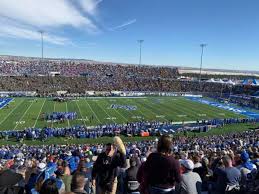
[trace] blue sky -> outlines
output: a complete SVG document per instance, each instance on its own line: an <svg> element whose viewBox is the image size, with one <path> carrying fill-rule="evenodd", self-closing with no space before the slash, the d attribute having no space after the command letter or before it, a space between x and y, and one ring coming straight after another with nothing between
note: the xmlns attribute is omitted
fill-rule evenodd
<svg viewBox="0 0 259 194"><path fill-rule="evenodd" d="M138 63L139 51L137 40L144 39L143 48L142 62L146 64L186 66L199 67L200 59L200 43L207 43L204 53L204 68L221 68L239 70L259 70L259 0L254 0L0 0L0 54L31 56L41 56L40 36L37 31L41 29L45 31L44 38L45 57L81 58L105 61L133 63Z"/></svg>

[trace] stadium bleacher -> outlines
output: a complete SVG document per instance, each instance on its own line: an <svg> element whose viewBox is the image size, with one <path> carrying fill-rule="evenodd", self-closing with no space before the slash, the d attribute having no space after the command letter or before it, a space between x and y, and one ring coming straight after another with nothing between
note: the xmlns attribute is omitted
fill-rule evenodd
<svg viewBox="0 0 259 194"><path fill-rule="evenodd" d="M212 193L216 191L223 193L249 194L258 193L259 141L258 129L237 133L199 137L187 137L181 134L190 131L204 132L210 130L212 126L219 129L228 124L258 124L258 118L229 118L227 119L213 119L195 123L184 123L175 125L171 122L141 121L133 123L101 125L90 128L86 126L54 127L37 128L32 127L21 130L9 130L0 132L1 140L9 143L9 139L16 139L17 145L1 145L0 150L0 193L5 193L9 190L19 189L19 193L34 194L43 194L46 184L51 184L52 193L64 194L70 191L78 194L79 188L75 189L72 185L83 176L81 193L94 193L97 184L94 180L98 169L103 169L104 174L107 163L99 163L98 157L108 157L110 161L115 158L122 163L116 166L117 194L133 193L129 185L134 183L134 192L146 194L143 189L148 188L148 165L155 152L160 154L156 162L160 162L161 158L168 157L180 168L172 173L182 178L169 183L173 192L182 194L183 177L189 173L194 173L200 180L200 188L203 193ZM237 85L218 83L212 83L203 81L178 79L179 73L177 68L148 66L140 66L116 64L101 64L90 61L56 60L19 59L15 58L2 58L0 64L0 91L22 91L26 97L26 91L37 91L33 94L45 97L58 91L66 91L70 94L84 95L86 91L129 91L168 92L200 94L217 99L229 101L249 101L251 107L257 103L251 96L258 90L257 86ZM153 136L156 140L143 141L131 143L125 143L125 151L120 140L113 140L109 139L111 144L105 145L101 143L94 145L85 144L77 145L69 145L69 139L96 139L100 137L109 138L118 135L124 135L130 137L134 140L135 136ZM68 145L25 145L24 142L33 142L41 140L43 144L52 138L68 140ZM163 138L171 138L166 135L175 135L168 145L171 150L167 153L160 153L159 147ZM111 109L136 110L135 106L112 103ZM0 98L0 110L13 100L12 98ZM6 174L11 177L9 184L1 184ZM236 177L234 183L227 178L226 173ZM70 115L75 112L59 112L62 118L68 113ZM134 173L129 181L128 173L132 168ZM139 175L142 168L146 169L146 175ZM160 99L155 99L154 104L161 105ZM230 191L222 191L222 184L224 189L235 188ZM128 161L127 169L121 164ZM191 184L196 184L193 179L189 179ZM219 107L220 103L212 102ZM115 179L108 183L113 184ZM115 149L112 154L113 145ZM64 103L58 101L54 103ZM226 171L231 168L231 172Z"/></svg>

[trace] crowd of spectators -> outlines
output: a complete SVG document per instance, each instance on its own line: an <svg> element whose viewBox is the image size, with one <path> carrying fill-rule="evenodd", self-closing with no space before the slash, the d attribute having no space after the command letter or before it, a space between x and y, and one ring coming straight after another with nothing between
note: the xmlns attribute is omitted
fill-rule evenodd
<svg viewBox="0 0 259 194"><path fill-rule="evenodd" d="M190 92L217 93L220 95L221 92L230 94L231 90L230 86L225 86L222 92L222 84L218 83L212 83L202 82L201 84L197 81L185 81L172 79L146 78L134 78L120 77L122 78L108 77L106 76L102 78L94 77L50 77L46 76L42 77L32 77L16 76L14 77L1 77L0 82L0 90L5 91L35 91L40 94L45 94L54 93L57 91L66 91L69 93L74 93L85 94L86 91L108 91L106 92L115 91L133 91L160 92L158 91L167 92ZM238 87L243 87L241 86L235 86Z"/></svg>
<svg viewBox="0 0 259 194"><path fill-rule="evenodd" d="M104 125L91 128L84 126L77 126L66 128L45 128L41 129L31 128L20 131L13 130L0 132L0 137L6 139L15 138L22 143L23 139L44 140L53 137L84 138L96 138L104 136L115 136L114 141L108 144L88 145L40 145L30 146L21 144L13 145L4 145L0 147L0 193L7 194L22 193L31 194L87 194L126 194L130 193L153 194L201 194L202 192L220 194L227 193L238 193L242 194L259 192L259 133L257 129L240 133L203 137L167 136L173 134L187 130L207 131L210 126L221 127L226 124L250 122L256 123L259 119L230 119L220 120L214 119L209 121L198 122L194 125L183 125L177 128L170 122L144 122L128 123L123 125L117 124ZM235 86L219 83L213 83L181 80L177 80L178 69L169 67L141 66L114 64L102 64L91 61L77 60L41 60L30 58L6 58L0 57L0 90L7 91L36 91L40 94L47 94L60 90L64 90L70 93L83 93L87 91L154 91L177 92L202 92L220 96L227 94L251 94L256 91L256 87L239 85ZM141 132L145 132L154 137L162 135L159 140L128 143L124 144L116 135L136 136L141 134ZM59 76L50 76L51 72Z"/></svg>
<svg viewBox="0 0 259 194"><path fill-rule="evenodd" d="M245 93L251 95L259 88L255 86L250 86L238 85L234 86L229 84L201 82L193 80L178 80L179 76L178 68L171 67L142 65L142 66L123 64L105 63L83 60L41 59L34 58L14 57L6 57L2 56L0 59L0 90L5 91L36 91L39 93L49 93L59 91L67 91L70 93L85 93L85 91L158 91L171 92L198 92L223 94L228 94L232 93L237 94L243 94Z"/></svg>
<svg viewBox="0 0 259 194"><path fill-rule="evenodd" d="M29 140L40 140L45 141L52 137L61 138L59 137L71 139L78 138L88 138L95 139L101 137L109 137L117 135L134 136L142 136L144 131L149 136L154 136L164 134L176 134L184 132L206 132L213 128L221 128L225 125L231 124L248 123L259 123L259 118L231 118L227 119L216 119L204 120L193 123L186 124L184 123L175 125L172 121L165 122L155 121L150 122L146 121L142 121L124 124L119 124L113 123L111 124L101 125L94 127L78 126L58 128L44 127L46 128L29 128L22 130L16 130L0 131L0 139L10 140L14 139L19 142L23 142L24 139Z"/></svg>
<svg viewBox="0 0 259 194"><path fill-rule="evenodd" d="M25 76L23 75L32 76L48 75L52 72L54 72L61 76L74 77L78 76L97 77L99 78L107 76L108 77L114 77L118 79L125 77L129 77L154 78L175 78L178 74L178 69L170 67L148 66L145 65L141 66L123 64L101 63L91 61L77 60L52 60L44 59L46 60L26 59L17 59L11 60L3 59L2 60L0 56L0 75L5 76Z"/></svg>
<svg viewBox="0 0 259 194"><path fill-rule="evenodd" d="M4 194L7 193L60 194L73 193L77 194L82 193L94 193L98 194L105 193L115 194L138 193L144 194L148 193L153 194L178 193L182 194L189 193L197 194L206 193L240 193L244 194L251 193L258 193L259 144L259 131L254 130L239 133L205 137L185 137L181 136L173 137L166 135L161 136L159 140L128 143L123 144L120 138L115 137L113 142L108 144L88 145L39 145L35 146L19 145L6 145L0 147L0 192Z"/></svg>

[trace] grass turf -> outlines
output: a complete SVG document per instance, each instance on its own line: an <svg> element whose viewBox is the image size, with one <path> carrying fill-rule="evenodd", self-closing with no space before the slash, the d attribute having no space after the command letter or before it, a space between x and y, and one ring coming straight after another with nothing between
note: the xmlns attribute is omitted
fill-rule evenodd
<svg viewBox="0 0 259 194"><path fill-rule="evenodd" d="M235 113L196 102L194 102L182 97L147 97L143 98L82 98L61 103L55 102L50 98L16 98L5 108L0 109L0 130L13 130L11 129L21 130L28 127L67 127L75 125L81 125L94 126L100 124L133 122L142 120L151 121L155 120L164 121L171 121L175 122L180 121L195 121L198 119L222 118L245 117ZM86 143L91 144L112 142L112 137L103 137L96 139L75 139L69 140L65 138L49 138L46 142L26 140L23 143L30 145L45 144L81 144ZM61 112L77 112L78 116L77 120L66 121L63 123L46 122L42 118L43 113L51 113L56 111ZM206 133L201 133L195 134L197 136L214 135L218 135L231 132L237 132L249 129L250 128L257 128L252 124L240 124L236 125L228 125L223 128L213 129ZM113 109L109 108L112 104L137 106L137 110ZM144 138L138 137L122 137L125 142L138 141L154 139L154 137L148 137ZM13 138L8 141L4 140L0 140L0 145L7 144L13 144L17 143ZM188 137L193 135L193 133L188 133ZM90 118L93 116L94 118L91 122Z"/></svg>
<svg viewBox="0 0 259 194"><path fill-rule="evenodd" d="M68 127L76 125L80 125L95 126L101 124L134 122L142 120L149 121L155 121L153 120L178 122L187 121L194 121L203 119L220 118L226 118L245 117L232 112L191 101L182 97L147 97L145 98L82 98L65 102L55 102L50 98L15 98L7 107L0 109L0 130L10 130L14 129L19 130L30 127L36 127L40 128L47 127ZM59 112L77 112L78 117L74 120L66 121L62 123L47 122L41 117L46 113L51 113L56 111ZM136 106L137 110L113 109L110 108L111 104ZM93 120L89 119L93 116Z"/></svg>

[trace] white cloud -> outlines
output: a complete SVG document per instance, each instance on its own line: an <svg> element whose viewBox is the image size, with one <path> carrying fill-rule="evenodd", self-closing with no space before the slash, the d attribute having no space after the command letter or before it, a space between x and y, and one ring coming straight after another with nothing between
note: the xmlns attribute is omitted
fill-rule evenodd
<svg viewBox="0 0 259 194"><path fill-rule="evenodd" d="M19 25L15 25L12 23L11 25L7 23L2 23L1 25L0 32L0 36L8 37L13 38L19 38L31 40L40 40L41 36L40 37L40 33L35 30ZM60 45L71 44L73 43L68 39L64 37L60 36L53 35L46 33L44 35L44 41L54 44Z"/></svg>
<svg viewBox="0 0 259 194"><path fill-rule="evenodd" d="M75 27L80 27L84 26L90 30L94 30L96 27L89 18L86 17L81 14L80 11L75 8L72 3L67 0L0 0L0 15L14 20L26 24L41 27L58 27L68 25Z"/></svg>
<svg viewBox="0 0 259 194"><path fill-rule="evenodd" d="M82 29L87 31L90 33L96 33L99 31L97 27L92 20L80 11L80 9L73 4L71 0L0 0L0 35L5 37L20 38L34 40L40 40L39 32L38 34L37 29L42 29L48 32L49 31L53 32L62 30L62 27L72 27L78 29ZM58 45L69 44L74 44L69 39L64 37L45 33L44 40L54 44L60 44ZM96 5L102 1L85 0L88 2L88 8L86 6L83 10L88 9L89 13L96 14ZM85 7L87 3L84 3Z"/></svg>
<svg viewBox="0 0 259 194"><path fill-rule="evenodd" d="M113 31L118 30L125 27L135 23L138 21L136 19L132 19L132 20L127 21L120 25L110 28L109 30Z"/></svg>
<svg viewBox="0 0 259 194"><path fill-rule="evenodd" d="M83 10L87 13L91 15L96 15L97 13L97 9L96 9L99 3L100 3L104 0L78 0L79 2L79 4Z"/></svg>

